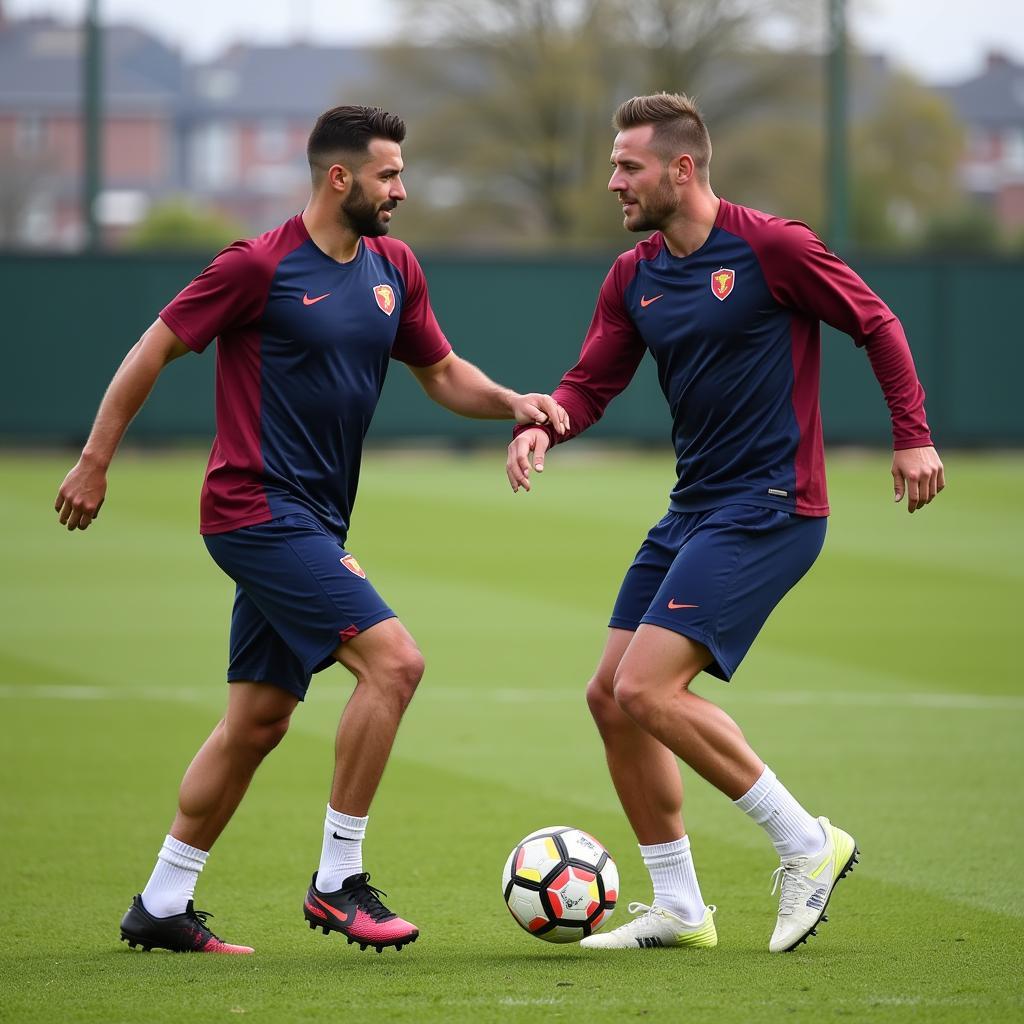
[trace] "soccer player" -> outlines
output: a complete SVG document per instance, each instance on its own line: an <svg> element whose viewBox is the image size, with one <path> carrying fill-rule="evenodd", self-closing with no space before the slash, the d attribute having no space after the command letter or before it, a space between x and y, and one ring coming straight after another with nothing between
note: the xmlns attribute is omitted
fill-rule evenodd
<svg viewBox="0 0 1024 1024"><path fill-rule="evenodd" d="M627 925L582 940L591 949L716 945L714 916L701 894L681 813L683 793L675 755L733 801L769 836L782 862L772 878L782 887L777 922L768 948L788 952L814 933L836 884L858 859L854 838L824 817L811 816L747 743L739 727L723 710L689 689L700 671L729 681L772 609L809 569L823 544L828 509L819 406L820 320L842 330L864 347L892 414L895 499L906 497L910 513L929 503L944 486L943 470L924 418L923 393L900 322L864 282L804 225L732 204L714 195L709 180L710 138L697 107L685 96L663 94L633 98L618 107L609 188L621 202L626 230L655 232L617 259L604 281L579 360L552 394L572 420L563 436L543 425L517 428L506 463L512 489L530 489L530 466L541 472L548 447L586 430L628 384L645 353L651 351L671 413L678 474L666 515L652 528L627 572L614 607L605 648L586 696L604 743L610 774L651 876L655 897Z"/></svg>
<svg viewBox="0 0 1024 1024"><path fill-rule="evenodd" d="M404 122L378 108L341 105L320 115L307 142L313 194L303 212L257 238L234 243L165 307L124 360L107 391L80 459L61 485L54 507L68 530L86 529L98 515L106 493L106 472L125 430L167 364L188 352L201 352L217 337L216 432L201 498L201 533L214 560L237 585L231 624L227 710L184 774L176 815L151 877L121 921L121 937L134 947L241 954L253 949L221 941L193 907L194 887L210 850L235 811L262 759L281 741L313 675L338 661L355 676L356 686L340 720L319 867L304 899L307 922L378 950L415 941L419 930L383 905L361 858L370 807L402 716L424 672L416 644L346 546L365 436L392 358L406 363L430 398L460 415L568 426L565 416L548 395L518 394L498 386L452 351L433 314L423 273L408 245L386 237L394 211L406 194L401 177Z"/></svg>

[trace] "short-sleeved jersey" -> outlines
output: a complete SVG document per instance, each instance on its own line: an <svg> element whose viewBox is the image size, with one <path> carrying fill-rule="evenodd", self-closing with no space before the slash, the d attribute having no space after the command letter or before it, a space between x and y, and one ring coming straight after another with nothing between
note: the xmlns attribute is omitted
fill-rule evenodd
<svg viewBox="0 0 1024 1024"><path fill-rule="evenodd" d="M215 534L265 522L297 509L310 511L344 542L357 489L363 442L377 404L391 357L415 366L432 365L452 351L431 310L423 272L410 249L397 239L361 238L357 256L347 264L337 262L318 249L298 214L269 233L230 245L158 315L187 346L200 353L216 336L216 433L201 495L201 533Z"/></svg>
<svg viewBox="0 0 1024 1024"><path fill-rule="evenodd" d="M802 223L780 219L723 201L706 243L685 258L672 255L659 231L619 257L604 281L579 362L563 378L553 395L570 413L570 434L550 438L559 443L589 427L629 382L646 351L652 354L671 414L678 473L669 508L683 513L731 504L752 504L812 516L828 515L820 409L820 321L826 321L865 347L890 407L896 448L931 445L920 386L902 327L883 301Z"/></svg>

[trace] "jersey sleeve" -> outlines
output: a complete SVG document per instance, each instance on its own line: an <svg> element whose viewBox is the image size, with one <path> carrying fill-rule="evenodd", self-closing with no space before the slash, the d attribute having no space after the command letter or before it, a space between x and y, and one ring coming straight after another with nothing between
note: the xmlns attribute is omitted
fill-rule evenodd
<svg viewBox="0 0 1024 1024"><path fill-rule="evenodd" d="M581 433L599 420L610 402L630 383L646 351L646 347L626 309L624 298L625 288L635 274L635 253L631 251L616 261L602 284L591 323L586 335L578 363L563 376L552 397L568 412L571 427L565 435L556 435L552 427L544 426L553 444L563 442ZM516 429L515 435L531 427L527 425Z"/></svg>
<svg viewBox="0 0 1024 1024"><path fill-rule="evenodd" d="M807 225L794 221L779 222L754 244L770 291L781 305L822 321L850 336L859 347L866 347L872 369L881 387L890 410L895 449L927 446L933 444L924 409L925 392L918 377L909 345L901 323L888 307L849 266L827 248Z"/></svg>
<svg viewBox="0 0 1024 1024"><path fill-rule="evenodd" d="M240 328L256 320L262 314L274 269L256 255L251 241L239 241L221 251L209 266L160 311L159 317L184 343L197 352L202 352L214 338L229 330Z"/></svg>
<svg viewBox="0 0 1024 1024"><path fill-rule="evenodd" d="M399 269L404 279L406 288L397 334L391 350L392 358L417 367L430 366L444 358L452 349L440 327L431 306L425 276L417 260L408 247L403 247L401 263Z"/></svg>

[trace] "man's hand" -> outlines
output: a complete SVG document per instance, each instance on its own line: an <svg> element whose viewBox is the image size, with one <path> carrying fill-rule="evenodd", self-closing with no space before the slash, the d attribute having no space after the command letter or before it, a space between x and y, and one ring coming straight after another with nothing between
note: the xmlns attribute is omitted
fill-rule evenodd
<svg viewBox="0 0 1024 1024"><path fill-rule="evenodd" d="M435 363L420 367L410 365L409 369L432 400L457 414L473 418L490 419L506 419L511 416L518 425L550 424L558 435L565 434L569 428L569 416L551 396L537 393L519 394L492 381L476 366L450 352Z"/></svg>
<svg viewBox="0 0 1024 1024"><path fill-rule="evenodd" d="M63 481L54 504L61 524L69 530L86 529L97 516L105 498L107 469L130 422L141 408L159 375L167 364L190 350L161 319L157 318L125 357L105 393L80 459Z"/></svg>
<svg viewBox="0 0 1024 1024"><path fill-rule="evenodd" d="M59 520L70 532L76 529L85 530L98 515L104 500L107 485L105 469L82 458L65 478L58 492L54 506L59 515Z"/></svg>
<svg viewBox="0 0 1024 1024"><path fill-rule="evenodd" d="M945 486L943 465L934 447L929 446L894 451L892 470L894 485L894 500L899 503L906 493L908 501L908 512L912 513L932 501Z"/></svg>
<svg viewBox="0 0 1024 1024"><path fill-rule="evenodd" d="M521 425L550 423L557 434L565 434L569 428L569 418L567 412L549 395L534 393L515 396L512 402L512 410L516 423Z"/></svg>
<svg viewBox="0 0 1024 1024"><path fill-rule="evenodd" d="M530 460L532 455L533 465L537 472L543 472L545 454L551 443L546 431L538 428L524 431L514 438L509 446L506 468L508 478L514 493L522 486L526 491L530 491Z"/></svg>

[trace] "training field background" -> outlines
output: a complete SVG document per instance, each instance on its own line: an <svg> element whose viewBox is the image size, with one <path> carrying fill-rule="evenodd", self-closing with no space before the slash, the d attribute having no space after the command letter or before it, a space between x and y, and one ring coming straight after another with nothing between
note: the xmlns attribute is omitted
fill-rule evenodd
<svg viewBox="0 0 1024 1024"><path fill-rule="evenodd" d="M144 884L171 818L179 775L220 714L231 590L196 536L197 499L206 453L120 455L100 520L84 534L61 531L51 506L71 455L0 456L0 701L4 923L0 929L1 1021L247 1021L985 1021L1022 1019L1021 753L1024 716L1020 661L1024 458L945 453L949 489L914 517L892 503L887 457L834 453L830 459L831 519L825 550L813 570L776 612L731 686L708 678L696 688L734 713L757 750L806 804L855 833L862 862L837 890L819 937L789 956L767 954L776 906L768 881L777 860L761 832L687 769L688 821L705 899L719 906L717 950L594 954L540 943L515 927L498 893L503 859L520 836L543 825L570 824L590 830L612 850L624 878L613 925L627 921L626 903L651 896L635 844L617 804L583 698L619 580L645 531L663 512L673 471L671 455L554 452L532 495L510 494L499 450L470 457L369 451L349 546L421 644L428 665L371 814L365 863L395 909L422 928L414 946L378 955L307 930L299 906L319 854L335 723L351 685L340 667L318 675L282 746L268 759L200 881L196 906L214 911L213 930L259 950L251 959L132 953L118 939L119 917Z"/></svg>

